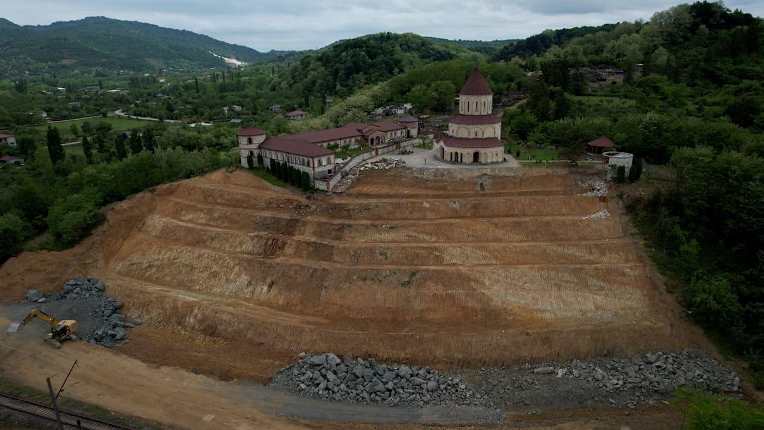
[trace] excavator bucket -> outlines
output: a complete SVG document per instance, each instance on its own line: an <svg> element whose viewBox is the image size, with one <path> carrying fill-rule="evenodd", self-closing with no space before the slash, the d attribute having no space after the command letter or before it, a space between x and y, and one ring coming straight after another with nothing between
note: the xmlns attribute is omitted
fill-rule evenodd
<svg viewBox="0 0 764 430"><path fill-rule="evenodd" d="M17 333L21 325L21 322L19 321L15 321L11 322L7 329L7 333Z"/></svg>

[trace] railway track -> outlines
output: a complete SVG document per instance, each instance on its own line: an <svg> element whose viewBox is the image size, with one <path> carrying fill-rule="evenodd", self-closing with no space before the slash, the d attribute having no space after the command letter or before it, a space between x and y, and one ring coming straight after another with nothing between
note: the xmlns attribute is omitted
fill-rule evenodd
<svg viewBox="0 0 764 430"><path fill-rule="evenodd" d="M56 419L54 409L44 404L28 400L24 400L4 394L0 394L0 410L8 410L18 414L34 417L48 421L52 424L56 424ZM61 420L66 430L76 429L91 430L132 430L128 428L89 417L66 411L60 410Z"/></svg>

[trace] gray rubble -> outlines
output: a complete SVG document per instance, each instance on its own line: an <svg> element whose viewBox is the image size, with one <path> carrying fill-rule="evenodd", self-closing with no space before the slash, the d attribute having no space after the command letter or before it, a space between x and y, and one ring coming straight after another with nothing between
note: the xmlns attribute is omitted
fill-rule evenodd
<svg viewBox="0 0 764 430"><path fill-rule="evenodd" d="M473 377L477 382L475 387L491 396L495 402L515 406L537 406L572 407L598 405L608 405L616 407L635 407L642 404L650 404L670 398L677 388L686 387L711 392L740 393L740 380L734 371L725 367L704 353L692 349L677 353L656 352L625 359L598 359L586 361L575 360L563 363L547 363L504 369L480 369Z"/></svg>
<svg viewBox="0 0 764 430"><path fill-rule="evenodd" d="M477 407L491 409L502 407L530 410L609 406L633 408L642 405L651 405L670 399L678 388L687 387L710 392L740 393L740 380L734 371L723 366L703 352L687 350L674 353L660 352L650 353L630 358L579 360L558 363L554 362L503 368L466 369L447 375L428 368L395 364L389 365L370 360L339 357L333 354L301 355L301 360L277 373L270 385L313 398L356 403L422 407L429 406Z"/></svg>
<svg viewBox="0 0 764 430"><path fill-rule="evenodd" d="M594 177L588 177L577 180L578 184L582 187L589 190L581 195L587 196L600 197L604 197L608 195L608 186L607 182L601 179Z"/></svg>
<svg viewBox="0 0 764 430"><path fill-rule="evenodd" d="M430 368L396 364L390 365L379 363L372 359L351 358L347 357L340 358L333 353L312 355L304 355L301 360L277 373L271 382L272 386L284 388L308 397L357 403L376 403L391 406L415 406L419 407L441 405L492 407L492 401L487 397L474 391L459 377L442 374Z"/></svg>
<svg viewBox="0 0 764 430"><path fill-rule="evenodd" d="M405 166L406 162L400 159L383 157L381 159L374 161L363 163L350 169L347 173L338 183L334 188L334 192L343 192L348 189L363 171L372 170L388 170Z"/></svg>
<svg viewBox="0 0 764 430"><path fill-rule="evenodd" d="M43 311L59 319L72 319L78 321L77 336L86 341L108 347L112 347L126 341L128 334L127 329L134 327L141 321L128 320L120 311L123 305L120 301L105 294L106 286L102 281L95 278L74 278L64 284L63 291L45 296L36 290L29 290L26 295L27 302L33 303Z"/></svg>

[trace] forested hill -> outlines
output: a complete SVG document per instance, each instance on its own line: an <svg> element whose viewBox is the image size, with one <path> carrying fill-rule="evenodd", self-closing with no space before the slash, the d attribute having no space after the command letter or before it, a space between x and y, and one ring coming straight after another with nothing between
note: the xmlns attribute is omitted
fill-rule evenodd
<svg viewBox="0 0 764 430"><path fill-rule="evenodd" d="M432 37L426 37L426 39L434 43L448 46L464 48L488 55L494 55L501 49L507 45L518 41L517 40L509 39L487 41L477 40L469 40L455 39L455 40Z"/></svg>
<svg viewBox="0 0 764 430"><path fill-rule="evenodd" d="M436 43L424 37L414 34L379 33L337 42L317 51L305 55L290 68L287 79L281 83L284 88L301 93L305 107L317 104L322 105L326 96L347 96L366 85L383 81L417 66L432 62L450 60L458 57L483 56L476 52L454 44Z"/></svg>
<svg viewBox="0 0 764 430"><path fill-rule="evenodd" d="M552 30L548 30L521 40L506 44L494 55L493 59L497 61L507 61L514 57L525 57L542 54L554 45L562 45L575 38L598 32L613 30L617 24L606 24L598 27L587 26Z"/></svg>
<svg viewBox="0 0 764 430"><path fill-rule="evenodd" d="M5 19L0 20L0 76L11 76L22 71L36 73L48 71L63 71L87 68L100 68L106 70L126 70L135 71L154 70L158 68L181 69L199 69L224 65L224 61L211 53L249 63L270 59L280 54L275 52L263 53L247 47L231 44L188 31L165 28L146 23L118 20L102 17L90 17L79 20L55 23L43 26L19 26Z"/></svg>

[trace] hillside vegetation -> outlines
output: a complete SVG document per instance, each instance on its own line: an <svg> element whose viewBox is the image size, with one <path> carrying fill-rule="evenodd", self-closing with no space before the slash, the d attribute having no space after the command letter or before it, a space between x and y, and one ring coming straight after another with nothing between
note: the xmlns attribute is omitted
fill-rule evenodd
<svg viewBox="0 0 764 430"><path fill-rule="evenodd" d="M323 104L327 96L347 96L363 86L383 81L426 63L449 60L459 56L480 55L464 48L454 45L437 44L423 37L413 34L381 33L338 42L316 52L304 56L288 70L288 75L282 85L283 90L289 89L300 94L306 106Z"/></svg>
<svg viewBox="0 0 764 430"><path fill-rule="evenodd" d="M139 22L124 21L101 17L89 17L80 20L55 23L43 26L18 26L7 20L0 21L0 44L3 54L0 58L0 76L12 76L22 70L35 73L52 72L89 68L136 71L155 70L164 68L182 70L224 66L224 61L213 54L249 63L273 59L280 53L261 53L251 48L227 43L185 30L176 30Z"/></svg>

